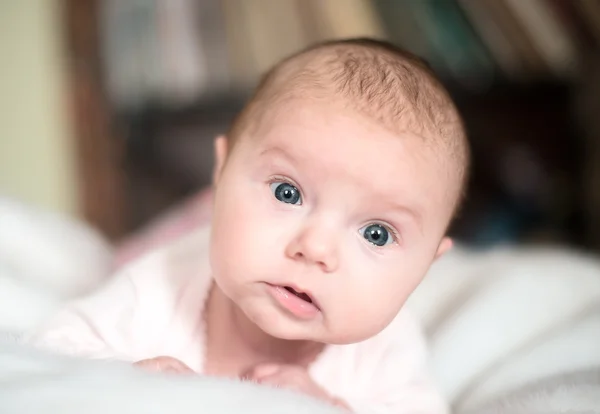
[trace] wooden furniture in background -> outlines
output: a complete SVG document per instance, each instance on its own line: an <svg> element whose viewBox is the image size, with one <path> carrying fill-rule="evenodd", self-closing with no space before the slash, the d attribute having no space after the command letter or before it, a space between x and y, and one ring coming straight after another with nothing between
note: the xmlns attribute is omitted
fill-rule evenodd
<svg viewBox="0 0 600 414"><path fill-rule="evenodd" d="M115 239L121 236L128 230L126 225L127 217L123 192L125 180L122 167L123 141L118 139L111 109L107 102L103 81L98 25L98 9L100 0L62 0L65 19L65 40L67 47L67 57L70 103L74 125L76 143L75 143L79 174L80 200L83 218L110 238Z"/></svg>

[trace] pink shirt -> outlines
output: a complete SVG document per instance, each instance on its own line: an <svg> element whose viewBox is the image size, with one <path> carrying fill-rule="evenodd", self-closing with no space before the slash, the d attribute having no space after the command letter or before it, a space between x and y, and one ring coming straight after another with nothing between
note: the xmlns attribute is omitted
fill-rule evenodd
<svg viewBox="0 0 600 414"><path fill-rule="evenodd" d="M124 267L104 286L93 294L72 303L48 321L31 339L34 344L62 353L97 359L113 359L132 362L161 355L166 355L179 359L199 373L203 372L206 339L203 312L211 281L208 259L209 228L202 228L168 245L152 251ZM426 345L418 325L404 309L387 328L371 339L351 345L329 345L309 368L310 376L328 392L345 400L357 414L420 413L447 413L449 409L428 375Z"/></svg>

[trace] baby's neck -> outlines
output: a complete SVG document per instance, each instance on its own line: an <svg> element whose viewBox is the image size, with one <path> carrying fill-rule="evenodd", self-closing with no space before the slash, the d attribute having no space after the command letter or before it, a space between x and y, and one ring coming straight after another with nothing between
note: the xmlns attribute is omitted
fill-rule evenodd
<svg viewBox="0 0 600 414"><path fill-rule="evenodd" d="M214 284L211 290L206 306L207 345L206 362L206 367L229 366L229 371L237 369L231 367L236 365L238 370L243 370L254 364L267 363L274 363L300 365L306 367L319 355L324 348L323 344L310 341L295 341L285 340L268 335L247 318L245 314Z"/></svg>

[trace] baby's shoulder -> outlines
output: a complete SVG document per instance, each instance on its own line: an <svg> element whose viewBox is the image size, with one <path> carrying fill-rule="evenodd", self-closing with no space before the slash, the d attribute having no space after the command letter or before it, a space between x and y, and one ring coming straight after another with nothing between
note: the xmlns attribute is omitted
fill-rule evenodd
<svg viewBox="0 0 600 414"><path fill-rule="evenodd" d="M209 237L209 227L203 227L166 245L154 249L124 266L115 273L114 278L124 280L132 284L138 295L162 296L172 294L176 294L182 289L187 289L193 284L200 289L209 287L211 277L208 257L209 249L208 243Z"/></svg>

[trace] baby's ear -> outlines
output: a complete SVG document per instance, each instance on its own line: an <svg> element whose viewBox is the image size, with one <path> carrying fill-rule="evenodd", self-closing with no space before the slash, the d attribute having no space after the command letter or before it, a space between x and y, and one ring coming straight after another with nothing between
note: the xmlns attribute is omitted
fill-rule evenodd
<svg viewBox="0 0 600 414"><path fill-rule="evenodd" d="M220 177L221 173L226 161L228 153L228 142L226 136L218 136L214 141L214 157L213 180L213 185L216 185Z"/></svg>
<svg viewBox="0 0 600 414"><path fill-rule="evenodd" d="M435 255L436 260L452 248L453 244L453 243L452 239L448 237L444 237L441 241L438 247L438 249Z"/></svg>

